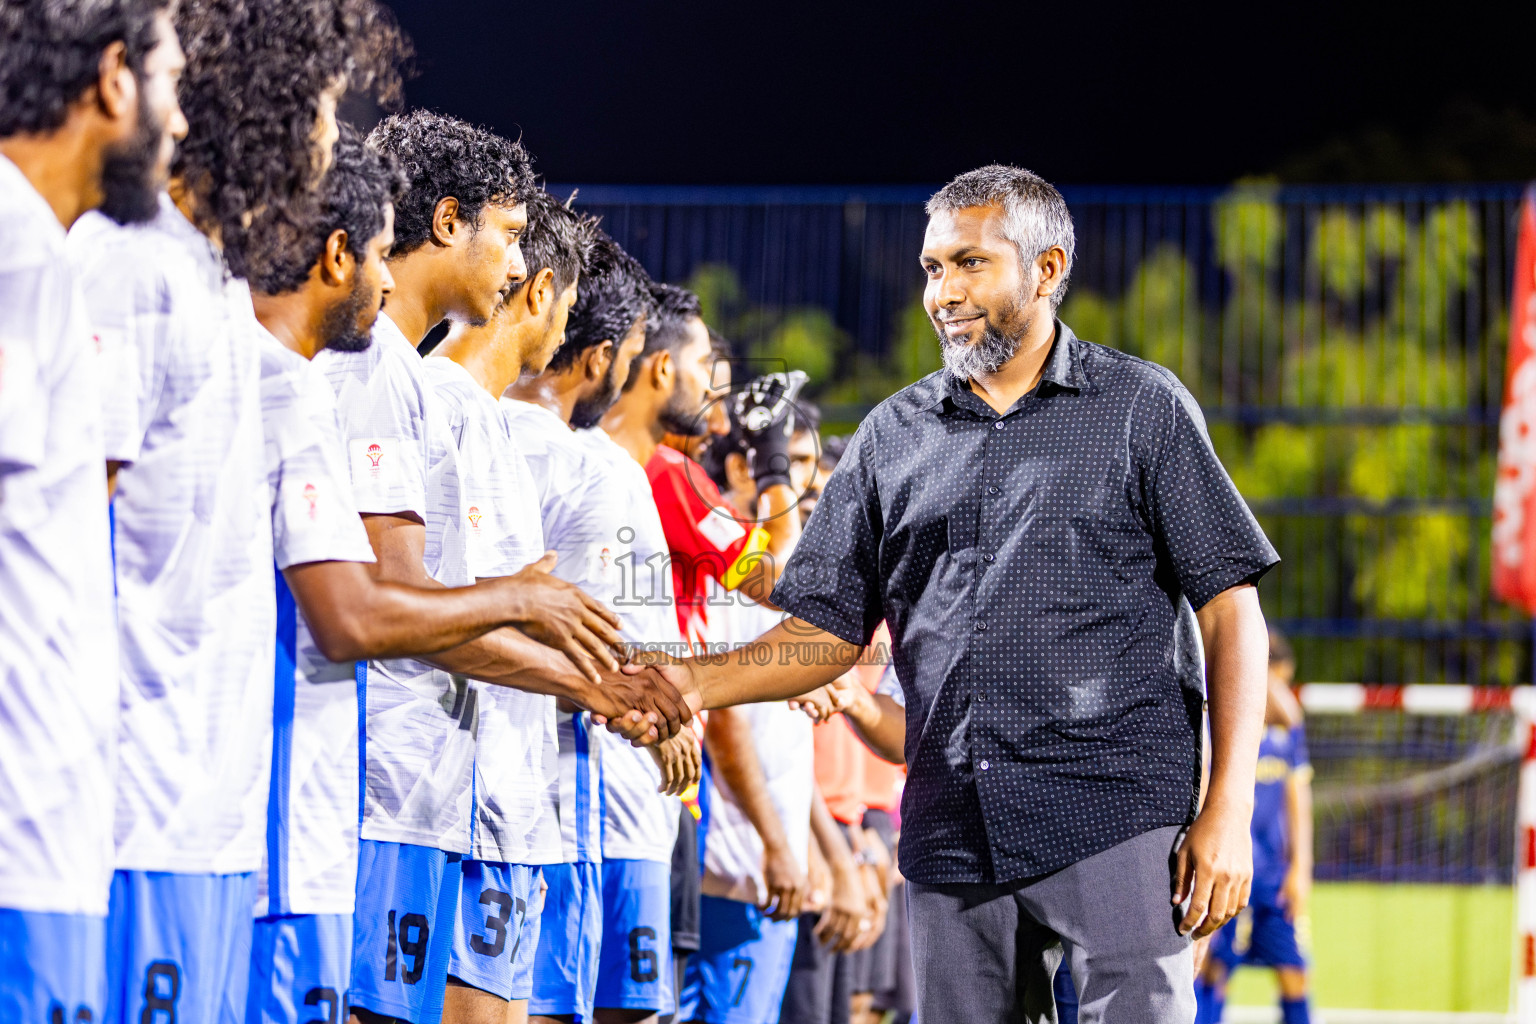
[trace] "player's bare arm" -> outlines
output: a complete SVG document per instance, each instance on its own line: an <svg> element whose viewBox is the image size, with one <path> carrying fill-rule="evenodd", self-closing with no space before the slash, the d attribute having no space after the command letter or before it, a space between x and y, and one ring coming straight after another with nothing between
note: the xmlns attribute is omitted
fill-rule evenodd
<svg viewBox="0 0 1536 1024"><path fill-rule="evenodd" d="M861 934L853 944L852 951L856 952L871 947L884 929L889 906L889 900L885 869L889 864L889 852L875 831L857 826L848 829L849 846L856 861L866 903L865 920L870 922L869 927L861 926Z"/></svg>
<svg viewBox="0 0 1536 1024"><path fill-rule="evenodd" d="M736 798L741 808L762 839L764 850L764 879L768 894L763 908L772 919L780 921L794 920L799 915L808 892L808 880L789 844L786 831L770 796L756 752L749 722L726 708L712 716L705 736L705 746L711 758L712 769Z"/></svg>
<svg viewBox="0 0 1536 1024"><path fill-rule="evenodd" d="M826 720L837 714L842 714L856 735L873 754L894 764L905 764L904 748L906 727L905 710L892 698L882 693L872 693L865 689L854 673L846 673L838 679L791 702L814 720Z"/></svg>
<svg viewBox="0 0 1536 1024"><path fill-rule="evenodd" d="M868 902L862 876L847 839L827 806L818 786L813 793L811 812L811 826L815 844L831 876L830 899L815 928L816 938L838 953L851 951L872 926L867 919Z"/></svg>
<svg viewBox="0 0 1536 1024"><path fill-rule="evenodd" d="M667 679L693 710L725 708L747 703L795 699L837 679L856 663L863 649L796 617L789 617L758 639L727 656L680 660L658 651L644 652L621 671L638 674L647 665L655 668ZM809 658L800 657L804 652L812 652Z"/></svg>
<svg viewBox="0 0 1536 1024"><path fill-rule="evenodd" d="M1177 853L1172 902L1177 905L1189 899L1190 905L1178 927L1200 939L1213 933L1247 905L1252 877L1252 842L1250 833L1257 758L1265 710L1268 638L1255 586L1244 584L1220 593L1196 611L1206 655L1212 745L1210 782L1206 800Z"/></svg>
<svg viewBox="0 0 1536 1024"><path fill-rule="evenodd" d="M509 605L509 622L538 641L563 651L595 681L595 673L587 667L591 660L613 672L619 667L615 652L621 647L616 615L578 587L549 575L556 559L549 553L544 558L495 586ZM376 573L380 579L431 588L442 587L426 573L422 559L426 528L412 517L368 515L363 518L378 559Z"/></svg>
<svg viewBox="0 0 1536 1024"><path fill-rule="evenodd" d="M1294 923L1297 917L1306 913L1313 881L1313 819L1311 773L1310 765L1293 771L1286 782L1286 807L1290 848L1290 864L1281 892L1287 918Z"/></svg>
<svg viewBox="0 0 1536 1024"><path fill-rule="evenodd" d="M654 672L634 677L601 670L579 651L564 653L536 641L518 631L502 629L423 659L441 668L485 682L564 698L598 715L631 742L652 742L670 737L691 715L673 687ZM381 579L438 589L444 588L425 573L421 557L425 534L424 526L413 517L370 515L363 518L378 561L374 570ZM555 580L576 595L583 607L596 603L577 588ZM597 604L606 622L611 613Z"/></svg>
<svg viewBox="0 0 1536 1024"><path fill-rule="evenodd" d="M842 712L855 734L876 756L894 764L905 764L906 712L890 695L869 693L853 679L853 685L858 691L851 702Z"/></svg>
<svg viewBox="0 0 1536 1024"><path fill-rule="evenodd" d="M510 577L471 587L430 589L374 579L363 562L328 561L294 565L283 572L323 655L336 662L431 655L456 647L495 629L518 624L524 599Z"/></svg>

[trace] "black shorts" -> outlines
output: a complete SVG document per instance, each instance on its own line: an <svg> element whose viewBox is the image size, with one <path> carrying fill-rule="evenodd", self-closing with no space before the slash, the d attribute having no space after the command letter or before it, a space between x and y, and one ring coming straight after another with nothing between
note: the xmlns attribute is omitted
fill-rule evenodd
<svg viewBox="0 0 1536 1024"><path fill-rule="evenodd" d="M673 852L671 870L671 906L672 947L675 954L692 954L700 949L701 870L698 846L697 822L689 808L685 804L681 809L680 826Z"/></svg>
<svg viewBox="0 0 1536 1024"><path fill-rule="evenodd" d="M813 932L820 918L818 913L807 913L799 918L797 939L790 975L781 1006L779 1024L848 1024L850 1017L850 996L854 990L847 957L833 954L815 938Z"/></svg>

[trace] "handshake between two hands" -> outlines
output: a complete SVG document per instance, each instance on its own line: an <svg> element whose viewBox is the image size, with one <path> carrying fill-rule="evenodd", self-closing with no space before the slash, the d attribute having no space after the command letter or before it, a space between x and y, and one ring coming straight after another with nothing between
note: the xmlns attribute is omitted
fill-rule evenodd
<svg viewBox="0 0 1536 1024"><path fill-rule="evenodd" d="M683 663L662 653L635 651L619 634L620 619L604 603L573 584L552 575L558 556L552 551L512 576L497 580L512 605L511 623L530 638L565 655L588 683L569 695L573 702L592 712L596 721L640 747L668 740L680 731L703 704L691 673Z"/></svg>
<svg viewBox="0 0 1536 1024"><path fill-rule="evenodd" d="M626 650L618 672L602 671L588 707L594 722L648 750L656 762L661 776L659 791L677 797L699 782L702 772L702 754L700 736L689 724L702 702L688 666L660 652L634 652Z"/></svg>
<svg viewBox="0 0 1536 1024"><path fill-rule="evenodd" d="M515 574L492 583L503 590L512 607L511 623L533 640L563 653L580 673L583 681L569 688L568 699L592 713L593 721L638 746L648 747L661 770L661 791L677 796L700 779L702 759L697 733L687 727L703 700L689 666L660 652L636 651L619 634L620 619L605 604L578 587L551 574L558 556L552 551ZM569 674L557 673L569 682Z"/></svg>

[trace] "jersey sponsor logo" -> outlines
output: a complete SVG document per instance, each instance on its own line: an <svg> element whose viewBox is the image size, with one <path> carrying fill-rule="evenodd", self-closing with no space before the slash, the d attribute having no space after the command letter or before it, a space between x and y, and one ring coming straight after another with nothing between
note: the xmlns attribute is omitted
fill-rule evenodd
<svg viewBox="0 0 1536 1024"><path fill-rule="evenodd" d="M366 508L370 511L398 511L402 488L409 493L411 486L409 448L406 440L396 436L351 437L347 443L353 498L358 508Z"/></svg>
<svg viewBox="0 0 1536 1024"><path fill-rule="evenodd" d="M608 585L614 584L617 580L615 569L615 558L612 546L599 542L595 542L587 547L586 575L590 579ZM632 587L626 586L619 600L619 604L634 603L626 600ZM633 568L627 568L625 576L626 582L632 578Z"/></svg>
<svg viewBox="0 0 1536 1024"><path fill-rule="evenodd" d="M313 483L306 483L303 489L303 496L308 504L308 515L311 520L316 520L318 513L317 503L318 505L319 494L318 490Z"/></svg>
<svg viewBox="0 0 1536 1024"><path fill-rule="evenodd" d="M483 516L477 506L471 506L468 510L467 517L473 529L478 530Z"/></svg>

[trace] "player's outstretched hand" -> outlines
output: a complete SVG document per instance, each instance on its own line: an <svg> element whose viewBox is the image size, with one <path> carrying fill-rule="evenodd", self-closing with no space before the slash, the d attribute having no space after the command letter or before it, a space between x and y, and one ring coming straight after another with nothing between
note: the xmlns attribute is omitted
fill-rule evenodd
<svg viewBox="0 0 1536 1024"><path fill-rule="evenodd" d="M599 601L577 587L549 574L556 564L557 554L551 550L538 560L507 579L504 584L515 596L517 610L513 617L518 628L533 639L565 653L576 666L594 682L599 682L597 665L615 672L621 663L618 654L623 648L616 616Z"/></svg>
<svg viewBox="0 0 1536 1024"><path fill-rule="evenodd" d="M657 763L661 773L662 781L658 791L667 795L680 796L700 780L702 767L701 746L696 732L690 728L683 728L671 738L647 748Z"/></svg>
<svg viewBox="0 0 1536 1024"><path fill-rule="evenodd" d="M788 703L791 707L802 711L815 722L827 721L851 707L864 691L856 676L851 671L831 683L822 686Z"/></svg>
<svg viewBox="0 0 1536 1024"><path fill-rule="evenodd" d="M801 711L814 722L821 722L830 719L835 712L832 708L832 698L826 686L820 686L813 690L787 702L789 709Z"/></svg>
<svg viewBox="0 0 1536 1024"><path fill-rule="evenodd" d="M644 746L670 739L691 720L693 712L666 675L646 666L633 666L634 671L605 672L586 700L595 724L603 725L638 746Z"/></svg>
<svg viewBox="0 0 1536 1024"><path fill-rule="evenodd" d="M1200 939L1212 934L1248 905L1252 875L1251 806L1233 805L1212 796L1190 827L1174 857L1172 905L1179 906L1189 899L1189 906L1178 925L1179 933Z"/></svg>
<svg viewBox="0 0 1536 1024"><path fill-rule="evenodd" d="M786 847L776 846L764 852L764 880L768 895L761 908L773 921L795 921L802 911L804 902L809 892L809 882L806 872L801 869L795 854Z"/></svg>

